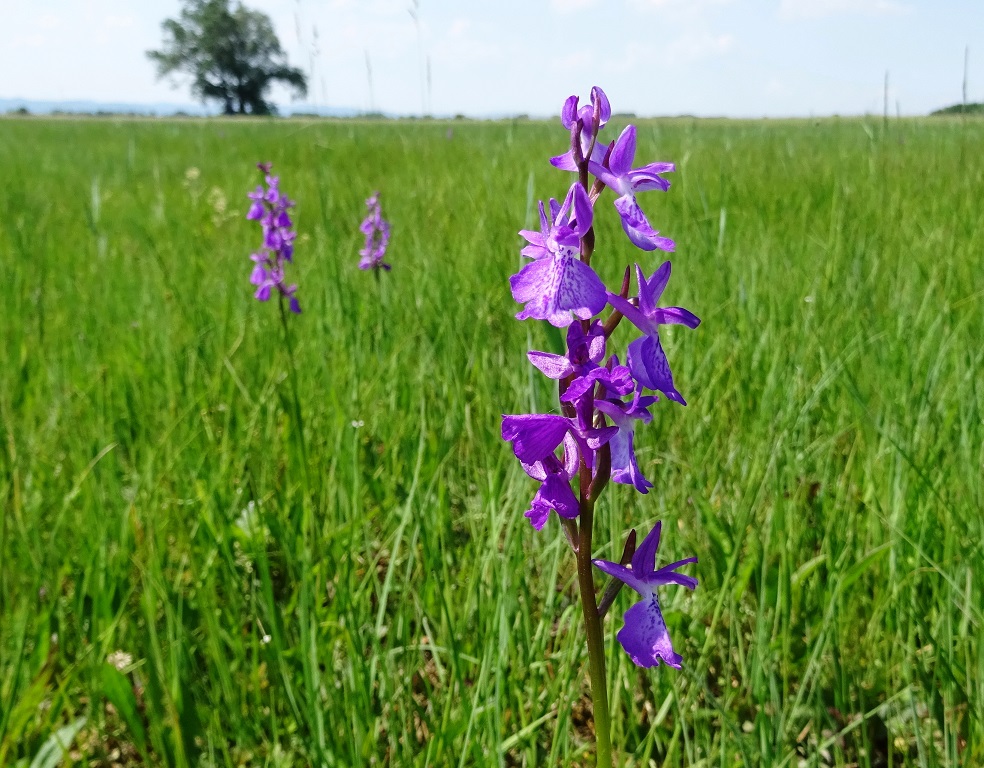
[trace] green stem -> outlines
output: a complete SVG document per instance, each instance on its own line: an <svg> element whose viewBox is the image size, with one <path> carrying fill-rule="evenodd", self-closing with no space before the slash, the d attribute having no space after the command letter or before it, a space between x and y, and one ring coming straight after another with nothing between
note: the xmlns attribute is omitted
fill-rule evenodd
<svg viewBox="0 0 984 768"><path fill-rule="evenodd" d="M609 706L608 702L604 635L596 598L593 569L591 561L594 501L586 494L582 494L580 504L580 534L577 551L578 580L589 654L589 664L596 742L596 765L600 768L611 768L613 764L611 743Z"/></svg>
<svg viewBox="0 0 984 768"><path fill-rule="evenodd" d="M301 453L306 489L310 492L309 466L303 427L300 402L296 382L297 372L293 348L291 340L284 299L281 294L279 304L280 314L289 363L288 377L292 394L293 416L295 423L295 429Z"/></svg>

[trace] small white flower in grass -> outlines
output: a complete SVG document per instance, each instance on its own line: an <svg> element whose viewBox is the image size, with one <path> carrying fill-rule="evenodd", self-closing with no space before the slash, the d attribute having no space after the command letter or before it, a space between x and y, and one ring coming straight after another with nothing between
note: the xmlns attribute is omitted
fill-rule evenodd
<svg viewBox="0 0 984 768"><path fill-rule="evenodd" d="M122 650L116 650L107 656L106 661L121 672L132 665L133 661L132 655Z"/></svg>

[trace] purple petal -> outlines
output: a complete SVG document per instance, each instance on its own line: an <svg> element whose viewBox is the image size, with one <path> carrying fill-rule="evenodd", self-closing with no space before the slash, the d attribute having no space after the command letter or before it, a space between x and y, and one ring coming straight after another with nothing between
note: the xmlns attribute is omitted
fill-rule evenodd
<svg viewBox="0 0 984 768"><path fill-rule="evenodd" d="M602 368L595 368L584 375L574 379L560 398L560 402L573 402L577 401L592 389L595 381L606 376L608 372Z"/></svg>
<svg viewBox="0 0 984 768"><path fill-rule="evenodd" d="M672 667L680 669L683 658L675 653L655 594L647 599L637 603L627 610L624 616L625 624L616 636L623 648L635 664L644 667L654 667L659 665L660 661Z"/></svg>
<svg viewBox="0 0 984 768"><path fill-rule="evenodd" d="M689 557L660 568L647 578L647 583L654 587L666 584L673 583L681 585L693 590L698 586L698 579L678 573L674 573L677 569L685 565L698 562L698 557Z"/></svg>
<svg viewBox="0 0 984 768"><path fill-rule="evenodd" d="M676 324L683 325L692 329L698 327L701 321L698 317L688 310L678 307L656 308L652 316L655 323L660 325L665 324L669 325Z"/></svg>
<svg viewBox="0 0 984 768"><path fill-rule="evenodd" d="M593 210L587 193L579 183L573 184L573 202L574 214L577 224L577 232L583 236L591 228L593 221Z"/></svg>
<svg viewBox="0 0 984 768"><path fill-rule="evenodd" d="M564 438L564 463L563 467L568 479L572 478L577 472L579 467L580 457L577 440L569 431Z"/></svg>
<svg viewBox="0 0 984 768"><path fill-rule="evenodd" d="M661 176L655 173L649 173L641 168L636 169L628 172L625 177L628 182L628 187L625 191L634 194L638 192L650 192L655 190L660 192L664 192L670 188L670 182L665 179ZM661 165L672 165L672 163L661 163Z"/></svg>
<svg viewBox="0 0 984 768"><path fill-rule="evenodd" d="M611 107L607 96L603 90L598 86L594 86L591 90L591 102L596 112L600 112L600 116L599 127L604 126L611 117Z"/></svg>
<svg viewBox="0 0 984 768"><path fill-rule="evenodd" d="M629 185L629 190L633 193L648 191L667 191L671 185L669 181L663 178L660 174L675 171L674 163L653 163L641 168L629 171L626 175Z"/></svg>
<svg viewBox="0 0 984 768"><path fill-rule="evenodd" d="M257 263L252 272L250 278L250 283L257 286L262 284L267 278L267 270Z"/></svg>
<svg viewBox="0 0 984 768"><path fill-rule="evenodd" d="M503 415L501 431L503 440L513 443L514 454L523 462L532 463L541 460L553 453L571 426L570 421L562 416L542 414L532 415Z"/></svg>
<svg viewBox="0 0 984 768"><path fill-rule="evenodd" d="M560 204L555 198L549 198L548 205L550 217L548 223L559 224Z"/></svg>
<svg viewBox="0 0 984 768"><path fill-rule="evenodd" d="M532 259L540 259L551 255L550 251L545 247L532 244L524 247L520 253L525 257Z"/></svg>
<svg viewBox="0 0 984 768"><path fill-rule="evenodd" d="M573 367L567 357L533 350L527 353L528 358L532 364L549 378L558 380L573 373Z"/></svg>
<svg viewBox="0 0 984 768"><path fill-rule="evenodd" d="M537 232L529 230L521 230L518 234L528 241L527 242L534 246L545 248L547 240L547 235L543 232Z"/></svg>
<svg viewBox="0 0 984 768"><path fill-rule="evenodd" d="M655 565L655 560L661 537L661 520L657 522L637 548L632 558L632 567L635 572L641 574L649 574L653 572Z"/></svg>
<svg viewBox="0 0 984 768"><path fill-rule="evenodd" d="M514 300L527 306L515 316L519 319L532 318L546 320L556 327L566 327L572 322L571 313L582 319L588 319L602 310L607 302L603 283L589 266L570 256L539 259L528 264L517 274L509 279Z"/></svg>
<svg viewBox="0 0 984 768"><path fill-rule="evenodd" d="M562 109L561 120L564 127L569 130L573 127L575 121L577 116L578 104L579 99L577 95L571 95L565 102Z"/></svg>
<svg viewBox="0 0 984 768"><path fill-rule="evenodd" d="M600 161L596 160L593 154L588 166L590 172L600 181L620 194L622 194L620 189L621 185L619 179L608 169L603 166ZM574 167L566 170L577 170L576 164Z"/></svg>
<svg viewBox="0 0 984 768"><path fill-rule="evenodd" d="M619 312L642 332L647 334L658 333L658 329L642 311L626 299L618 295L608 292L607 297L608 303Z"/></svg>
<svg viewBox="0 0 984 768"><path fill-rule="evenodd" d="M649 251L658 249L672 252L675 248L675 244L671 239L659 236L658 232L652 228L632 194L624 194L615 200L614 204L621 218L623 228L631 241L642 250Z"/></svg>
<svg viewBox="0 0 984 768"><path fill-rule="evenodd" d="M530 509L523 514L528 518L533 528L538 531L542 529L548 520L550 511L550 507L539 501L537 494L531 503Z"/></svg>
<svg viewBox="0 0 984 768"><path fill-rule="evenodd" d="M608 393L621 397L630 393L634 389L636 385L630 371L627 366L615 365L611 368L609 377L603 383Z"/></svg>
<svg viewBox="0 0 984 768"><path fill-rule="evenodd" d="M542 502L556 511L562 517L570 519L576 518L580 512L578 500L569 484L569 480L557 475L549 475L538 492Z"/></svg>
<svg viewBox="0 0 984 768"><path fill-rule="evenodd" d="M571 150L569 150L562 155L551 157L549 161L551 165L561 170L576 172L578 168Z"/></svg>
<svg viewBox="0 0 984 768"><path fill-rule="evenodd" d="M525 514L535 529L540 530L546 522L551 509L555 511L562 517L570 519L576 518L580 512L579 503L569 484L570 477L555 472L546 475L531 503L531 507ZM551 457L558 466L555 458Z"/></svg>
<svg viewBox="0 0 984 768"><path fill-rule="evenodd" d="M614 426L609 427L595 428L583 430L583 436L587 445L591 450L596 451L611 440L618 433L618 428Z"/></svg>
<svg viewBox="0 0 984 768"><path fill-rule="evenodd" d="M647 316L651 316L658 303L671 275L671 261L664 261L648 280L644 277L644 273L639 265L635 265L637 281L639 288L639 307Z"/></svg>
<svg viewBox="0 0 984 768"><path fill-rule="evenodd" d="M650 587L630 569L620 564L609 561L598 559L592 561L595 566L607 574L621 581L627 586L644 596L648 596L652 591Z"/></svg>
<svg viewBox="0 0 984 768"><path fill-rule="evenodd" d="M682 405L686 405L686 401L674 386L671 371L667 360L658 336L645 336L629 344L628 349L628 364L633 375L641 385L653 391L658 391Z"/></svg>
<svg viewBox="0 0 984 768"><path fill-rule="evenodd" d="M626 177L630 171L636 151L636 129L634 125L627 125L616 141L609 160L609 168L615 177ZM623 193L628 190L618 190Z"/></svg>
<svg viewBox="0 0 984 768"><path fill-rule="evenodd" d="M588 358L591 362L598 363L604 358L606 342L606 338L603 327L600 323L595 323L589 331L588 340Z"/></svg>
<svg viewBox="0 0 984 768"><path fill-rule="evenodd" d="M550 473L547 467L550 458L549 456L530 464L520 462L522 467L527 475L541 483L546 480Z"/></svg>
<svg viewBox="0 0 984 768"><path fill-rule="evenodd" d="M610 440L611 458L611 477L612 481L622 484L632 485L639 493L646 494L653 484L644 477L637 463L634 448L634 423L630 422L629 426L619 428L618 433Z"/></svg>

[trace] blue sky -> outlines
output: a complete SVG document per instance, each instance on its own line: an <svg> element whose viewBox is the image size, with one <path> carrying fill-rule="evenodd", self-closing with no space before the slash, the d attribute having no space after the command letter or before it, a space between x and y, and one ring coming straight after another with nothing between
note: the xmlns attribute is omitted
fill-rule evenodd
<svg viewBox="0 0 984 768"><path fill-rule="evenodd" d="M984 0L486 0L417 0L418 25L409 12L415 0L250 0L246 4L269 14L293 63L310 73L310 104L418 114L426 107L431 113L480 116L523 113L546 116L557 113L567 94L586 94L596 83L606 90L616 111L653 115L795 116L882 113L886 69L892 113L921 114L961 99L965 47L970 46L969 101L984 101ZM0 53L0 98L193 103L186 82L158 81L145 51L161 44L160 22L180 10L180 0L4 0ZM274 93L275 101L290 102L285 93ZM425 84L428 59L430 63L430 89ZM371 92L366 60L373 71Z"/></svg>

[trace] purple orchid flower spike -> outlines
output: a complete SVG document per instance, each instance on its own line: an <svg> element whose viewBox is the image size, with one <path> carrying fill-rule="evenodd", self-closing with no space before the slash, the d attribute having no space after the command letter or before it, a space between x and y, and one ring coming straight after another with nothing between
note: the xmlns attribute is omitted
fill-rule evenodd
<svg viewBox="0 0 984 768"><path fill-rule="evenodd" d="M379 269L390 271L391 265L383 261L387 249L390 236L390 226L388 221L381 216L380 192L374 192L366 201L368 213L366 218L361 223L359 229L365 236L364 246L359 252L360 257L359 269L364 270L374 269L377 273Z"/></svg>
<svg viewBox="0 0 984 768"><path fill-rule="evenodd" d="M611 144L598 139L613 112L605 92L595 86L586 106L574 94L564 103L560 120L570 135L567 152L549 160L553 166L577 174L562 203L552 198L539 203L540 231L520 231L525 243L520 254L528 260L509 280L513 298L522 305L517 319L536 318L567 329L564 353L529 350L527 359L543 374L556 382L559 413L502 415L501 434L538 488L524 516L540 531L555 514L577 561L578 583L583 611L596 730L596 757L598 766L613 766L609 702L606 693L604 617L622 585L627 584L643 598L627 610L617 638L636 664L651 667L663 664L679 668L684 660L674 650L657 600L657 587L674 582L694 590L698 580L676 572L694 557L657 569L655 564L661 526L658 522L636 551L636 531L630 531L620 563L592 559L596 503L611 481L626 484L645 495L653 485L642 473L634 445L636 426L653 421L650 407L662 396L686 404L675 386L659 336L661 325L680 324L694 329L701 321L685 308L657 306L671 273L668 261L647 280L637 264L638 295L629 297L631 271L626 267L618 293L609 292L593 269L593 256L610 252L609 248L596 251L596 240L608 230L594 230L594 202L606 185L615 190L615 208L630 241L644 251L674 251L675 244L652 227L635 198L641 192L670 188L665 175L675 170L673 163L652 163L633 169L638 131L630 125ZM616 327L625 319L638 328L641 336L630 343L624 366L613 348ZM599 604L593 565L612 577ZM598 317L610 304L613 310L606 318Z"/></svg>
<svg viewBox="0 0 984 768"><path fill-rule="evenodd" d="M279 177L270 175L271 163L258 163L257 168L265 174L266 190L261 184L246 196L252 201L246 219L259 221L262 228L263 239L261 248L249 258L255 263L249 281L256 286L255 298L261 301L269 301L274 288L288 301L290 311L296 314L302 312L296 295L297 285L286 285L284 271L284 262L292 262L296 235L288 210L294 206L294 202L279 190Z"/></svg>
<svg viewBox="0 0 984 768"><path fill-rule="evenodd" d="M676 572L681 566L698 561L693 556L655 570L655 557L659 546L661 533L661 521L657 523L633 554L630 568L605 560L596 559L592 561L597 568L621 581L642 596L643 600L630 607L624 615L624 625L617 634L617 638L634 663L643 667L659 666L660 661L679 670L683 660L674 650L661 612L656 593L657 587L667 584L678 584L693 590L699 585L697 579Z"/></svg>
<svg viewBox="0 0 984 768"><path fill-rule="evenodd" d="M632 124L625 128L612 147L607 168L593 157L589 160L589 169L598 179L611 188L619 195L614 204L620 216L624 230L633 244L645 251L659 250L674 251L675 245L671 239L660 236L657 230L653 229L638 204L635 195L639 192L653 190L666 191L671 184L659 174L675 171L675 164L666 162L652 163L637 169L631 168L636 150L636 128Z"/></svg>
<svg viewBox="0 0 984 768"><path fill-rule="evenodd" d="M541 233L524 231L520 233L530 244L523 249L523 254L534 259L509 279L512 295L517 302L527 305L515 316L520 320L531 318L546 320L556 327L567 327L572 323L572 314L583 320L589 319L603 309L606 303L605 286L590 266L579 260L580 240L591 227L593 214L590 201L583 187L576 183L571 186L563 205L555 208L557 201L551 200L552 222L548 218L541 204Z"/></svg>
<svg viewBox="0 0 984 768"><path fill-rule="evenodd" d="M578 108L578 97L574 94L567 99L562 110L561 121L565 128L572 132L572 142L580 121L580 140L581 156L587 158L590 149L590 160L603 163L608 147L596 141L595 124L599 131L611 118L611 108L607 96L600 87L594 86L591 91L591 104ZM576 172L578 169L572 148L562 155L551 158L550 163L559 169ZM593 150L591 148L594 139Z"/></svg>
<svg viewBox="0 0 984 768"><path fill-rule="evenodd" d="M659 325L680 324L692 329L700 325L700 319L688 310L678 307L661 308L656 306L670 278L671 262L666 261L657 269L649 280L645 278L641 268L636 264L636 274L639 287L638 307L619 295L609 292L607 298L612 307L620 312L645 335L628 346L627 363L633 375L641 385L651 390L663 392L668 398L686 406L686 401L675 388L669 365L659 337Z"/></svg>

